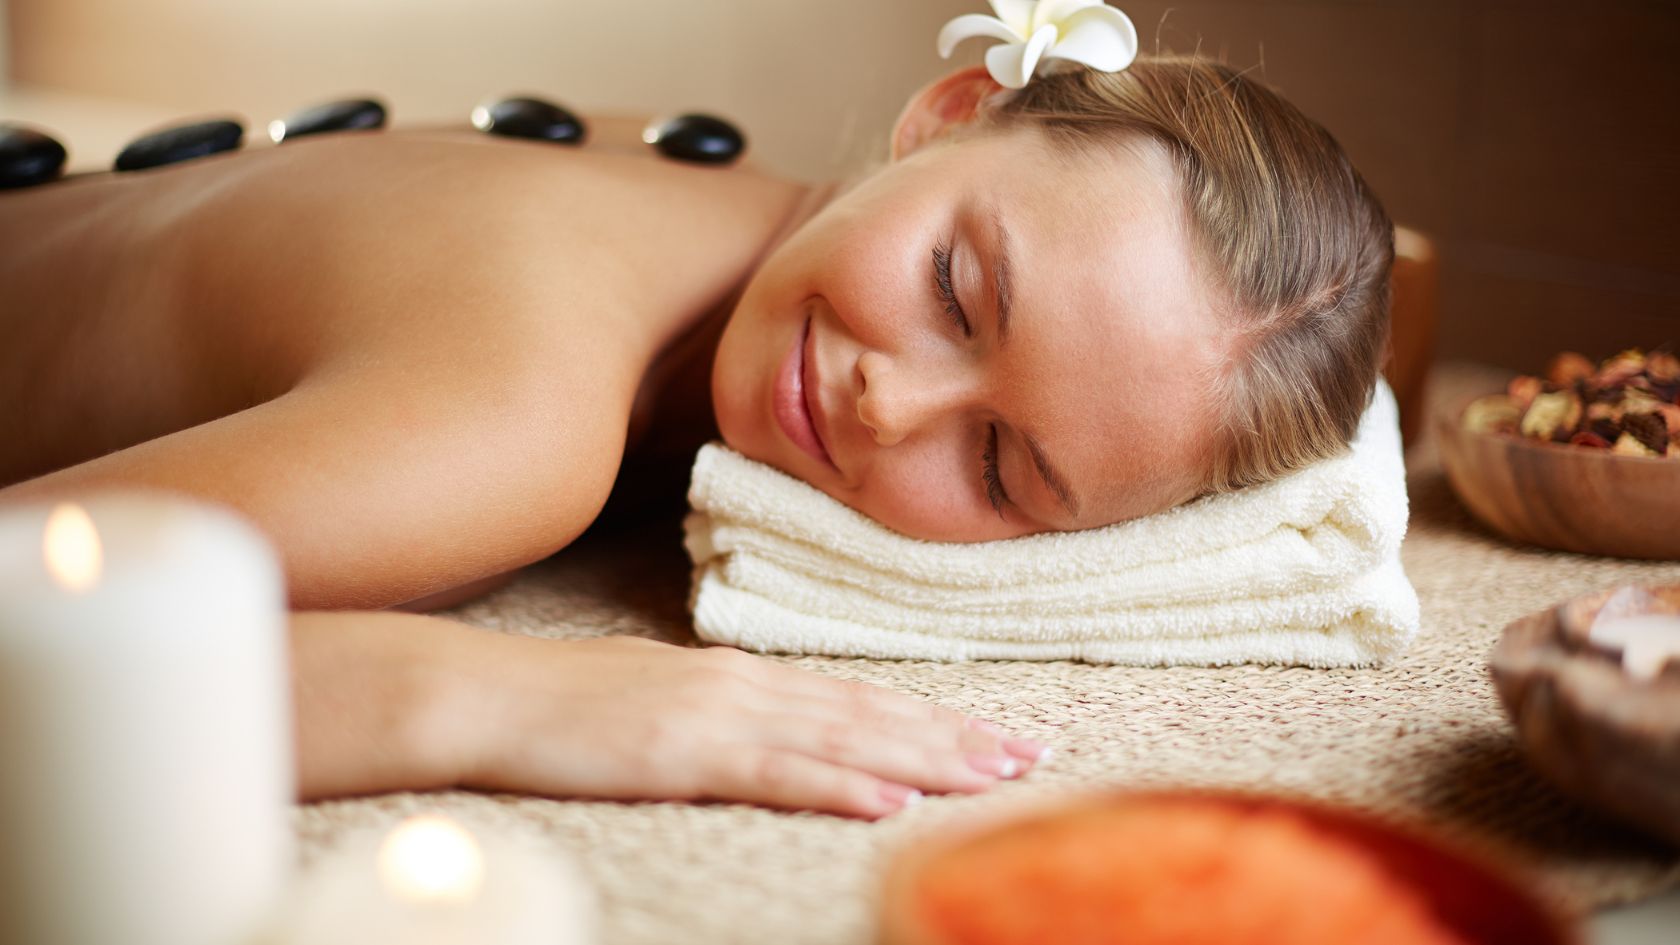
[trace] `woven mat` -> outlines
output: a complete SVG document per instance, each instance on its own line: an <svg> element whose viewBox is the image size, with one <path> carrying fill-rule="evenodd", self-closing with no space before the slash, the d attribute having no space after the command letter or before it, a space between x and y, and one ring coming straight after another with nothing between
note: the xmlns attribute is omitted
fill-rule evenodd
<svg viewBox="0 0 1680 945"><path fill-rule="evenodd" d="M980 812L1101 787L1221 786L1288 791L1427 822L1468 844L1500 851L1531 870L1543 894L1574 909L1588 909L1635 900L1680 882L1680 854L1617 826L1562 797L1524 765L1485 673L1485 656L1506 623L1566 597L1625 582L1680 582L1680 565L1595 558L1510 547L1472 522L1455 500L1428 449L1410 456L1413 514L1402 556L1423 603L1423 632L1411 653L1389 669L1326 671L1282 668L1146 669L1066 663L987 662L956 664L803 658L787 661L824 674L895 688L1054 743L1057 756L1030 776L977 797L937 798L875 825L814 814L784 814L735 805L622 804L455 792L389 795L300 806L295 814L306 870L349 829L390 823L410 813L443 809L477 830L512 832L572 855L594 882L603 908L602 945L745 943L864 943L872 940L876 883L883 858L919 833ZM671 642L693 642L684 608L689 573L674 524L658 533L586 541L533 568L502 592L454 612L459 620L511 632L559 639L633 633Z"/></svg>

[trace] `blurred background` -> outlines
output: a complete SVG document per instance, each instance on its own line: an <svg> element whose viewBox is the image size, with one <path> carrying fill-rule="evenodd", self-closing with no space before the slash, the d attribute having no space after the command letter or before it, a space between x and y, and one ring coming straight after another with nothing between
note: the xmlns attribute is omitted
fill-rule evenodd
<svg viewBox="0 0 1680 945"><path fill-rule="evenodd" d="M1439 354L1535 371L1559 348L1576 348L1596 359L1624 346L1680 342L1680 7L1674 0L1601 0L1568 4L1532 0L1126 0L1145 49L1209 52L1277 87L1337 135L1399 222L1432 236L1441 252ZM519 92L541 94L583 111L713 110L741 123L761 164L808 180L838 175L883 153L889 125L908 94L949 67L933 51L937 28L955 14L986 11L983 0L595 0L1 0L0 118L42 124L71 146L73 169L103 168L125 141L159 123L214 113L241 113L253 128L309 104L347 94L375 93L392 108L394 123L460 122L481 98ZM979 62L983 43L962 48L955 64Z"/></svg>

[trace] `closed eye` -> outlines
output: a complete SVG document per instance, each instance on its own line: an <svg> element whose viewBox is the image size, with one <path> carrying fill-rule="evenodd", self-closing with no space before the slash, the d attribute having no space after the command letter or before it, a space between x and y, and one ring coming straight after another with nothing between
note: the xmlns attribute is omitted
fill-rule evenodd
<svg viewBox="0 0 1680 945"><path fill-rule="evenodd" d="M945 310L966 338L973 338L972 326L956 297L952 283L951 264L951 250L948 244L940 243L933 248L934 273L937 292L944 305Z"/></svg>
<svg viewBox="0 0 1680 945"><path fill-rule="evenodd" d="M988 500L1000 517L1003 518L1003 506L1009 502L1008 496L1002 485L1000 471L998 465L998 447L997 426L991 423L988 427L986 443L982 453L982 480Z"/></svg>

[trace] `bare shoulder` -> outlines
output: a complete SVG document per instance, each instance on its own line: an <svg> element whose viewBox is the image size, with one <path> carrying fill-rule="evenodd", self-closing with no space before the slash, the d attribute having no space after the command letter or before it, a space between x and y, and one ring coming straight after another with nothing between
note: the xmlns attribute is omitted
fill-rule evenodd
<svg viewBox="0 0 1680 945"><path fill-rule="evenodd" d="M768 234L800 194L799 186L743 170L704 168L648 158L644 149L626 154L622 127L608 142L580 149L508 140L459 130L346 136L248 155L237 175L180 228L203 299L236 293L239 312L279 303L290 314L266 322L290 325L303 312L313 335L331 340L346 331L439 331L438 319L455 319L452 329L474 331L514 310L589 311L596 317L636 318L657 334L706 307L749 271ZM469 311L483 316L473 325L452 314ZM417 304L430 319L420 325Z"/></svg>
<svg viewBox="0 0 1680 945"><path fill-rule="evenodd" d="M484 140L467 135L346 135L187 165L119 185L169 214L159 226L157 271L170 288L158 294L157 338L192 340L163 350L158 369L194 381L190 402L169 403L160 433L2 490L0 500L111 486L156 487L200 496L244 511L273 537L286 563L294 607L387 606L458 587L542 558L568 543L594 520L616 480L635 397L648 362L671 335L740 282L792 191L745 173L713 175L661 161ZM277 358L289 363L272 395L250 399L250 377L272 373ZM116 417L135 397L113 390L87 409Z"/></svg>
<svg viewBox="0 0 1680 945"><path fill-rule="evenodd" d="M40 498L103 488L153 488L187 494L233 507L261 526L280 550L296 607L383 607L443 591L538 560L563 546L592 522L615 482L644 347L631 321L602 315L620 302L611 273L590 269L586 246L554 248L553 233L519 197L519 187L544 186L548 175L497 176L498 160L459 162L460 181L448 186L457 150L408 147L397 141L349 162L345 148L252 155L178 180L194 183L192 199L170 193L171 178L158 181L155 203L181 207L168 262L178 286L158 295L158 318L125 320L139 347L156 338L186 338L191 343L165 346L157 370L192 381L146 438L1 490L0 499ZM239 402L276 359L294 363L276 395ZM89 407L118 420L134 398L114 394Z"/></svg>

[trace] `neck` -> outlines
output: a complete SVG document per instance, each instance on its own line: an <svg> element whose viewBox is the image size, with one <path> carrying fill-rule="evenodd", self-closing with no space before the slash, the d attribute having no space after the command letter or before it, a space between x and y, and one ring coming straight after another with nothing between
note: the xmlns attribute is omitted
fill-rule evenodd
<svg viewBox="0 0 1680 945"><path fill-rule="evenodd" d="M684 508L690 464L699 447L719 436L712 407L711 371L721 336L745 288L765 258L841 192L842 181L804 187L787 212L768 233L761 249L721 302L688 325L657 353L647 369L631 422L625 459L608 508L603 514L612 519L638 520L668 512L679 516Z"/></svg>
<svg viewBox="0 0 1680 945"><path fill-rule="evenodd" d="M723 331L745 289L765 258L832 200L842 186L841 181L805 186L785 216L775 225L749 267L721 301L680 333L655 356L645 376L643 393L644 411L642 436L633 436L635 451L663 459L688 458L704 443L718 436L711 400L711 369Z"/></svg>

